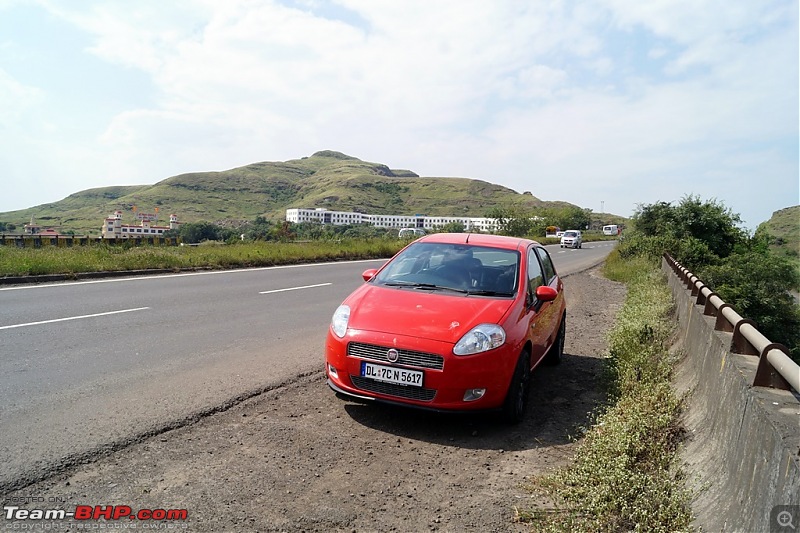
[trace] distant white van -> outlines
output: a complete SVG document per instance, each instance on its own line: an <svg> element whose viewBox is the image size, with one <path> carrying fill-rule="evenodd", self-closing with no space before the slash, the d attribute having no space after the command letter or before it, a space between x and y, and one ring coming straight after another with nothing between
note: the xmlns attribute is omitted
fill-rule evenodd
<svg viewBox="0 0 800 533"><path fill-rule="evenodd" d="M419 228L401 228L398 233L398 237L402 239L411 239L426 235L425 229Z"/></svg>
<svg viewBox="0 0 800 533"><path fill-rule="evenodd" d="M603 234L606 235L618 235L618 226L616 225L605 225L607 226L603 226Z"/></svg>

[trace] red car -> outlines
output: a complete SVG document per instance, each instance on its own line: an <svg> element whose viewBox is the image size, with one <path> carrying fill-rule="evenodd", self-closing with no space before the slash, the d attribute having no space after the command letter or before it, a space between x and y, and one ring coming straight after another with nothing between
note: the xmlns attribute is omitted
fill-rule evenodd
<svg viewBox="0 0 800 533"><path fill-rule="evenodd" d="M370 269L361 274L366 283L355 290L334 313L326 341L326 370L329 387L346 396L441 411L501 410L509 422L521 422L526 409L531 371L541 363L558 364L562 357L565 337L566 307L562 283L545 248L533 240L493 235L450 233L425 236L409 244L379 269Z"/></svg>

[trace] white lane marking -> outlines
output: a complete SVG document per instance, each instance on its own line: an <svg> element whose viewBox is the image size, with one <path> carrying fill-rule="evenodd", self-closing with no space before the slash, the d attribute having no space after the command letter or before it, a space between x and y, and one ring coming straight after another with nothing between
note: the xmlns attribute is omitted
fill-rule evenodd
<svg viewBox="0 0 800 533"><path fill-rule="evenodd" d="M341 264L350 264L368 262L387 262L388 258L383 259L374 259L347 261L337 261L318 263L286 265L241 269L210 271L173 274L160 274L97 280L57 283L42 284L7 287L0 287L0 291L32 289L58 287L71 287L77 285L152 280L179 277L253 272L268 270L325 266Z"/></svg>
<svg viewBox="0 0 800 533"><path fill-rule="evenodd" d="M0 326L0 330L31 326L67 321L104 316L150 309L150 307L140 307L142 308L137 308L114 311L85 315L62 318L42 321L3 326Z"/></svg>
<svg viewBox="0 0 800 533"><path fill-rule="evenodd" d="M259 294L267 294L280 292L296 290L326 286L332 285L332 283L320 283L322 284L317 284L304 286L300 286L280 289L265 291L259 292Z"/></svg>

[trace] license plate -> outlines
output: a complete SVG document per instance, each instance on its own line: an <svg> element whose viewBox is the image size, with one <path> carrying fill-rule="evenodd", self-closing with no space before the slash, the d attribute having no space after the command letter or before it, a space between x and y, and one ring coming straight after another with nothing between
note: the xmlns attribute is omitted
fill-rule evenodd
<svg viewBox="0 0 800 533"><path fill-rule="evenodd" d="M424 373L421 371L417 371L400 368L390 367L374 364L362 361L361 366L361 376L379 381L395 384L422 387Z"/></svg>

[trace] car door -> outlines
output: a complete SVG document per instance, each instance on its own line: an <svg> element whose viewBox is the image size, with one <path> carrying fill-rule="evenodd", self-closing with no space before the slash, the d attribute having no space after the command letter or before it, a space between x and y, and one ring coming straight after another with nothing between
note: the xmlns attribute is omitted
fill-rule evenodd
<svg viewBox="0 0 800 533"><path fill-rule="evenodd" d="M536 288L545 284L545 277L535 245L527 249L527 285L526 318L528 325L528 333L532 344L531 363L532 367L537 365L549 347L550 331L552 327L546 318L553 313L549 313L551 302L542 302L536 298Z"/></svg>
<svg viewBox="0 0 800 533"><path fill-rule="evenodd" d="M547 343L549 347L555 341L560 323L560 312L562 308L563 294L563 287L561 279L557 275L555 268L549 255L544 247L535 247L536 251L543 269L543 284L551 287L556 290L559 294L558 298L551 302L547 302L540 310L538 324L550 331Z"/></svg>

